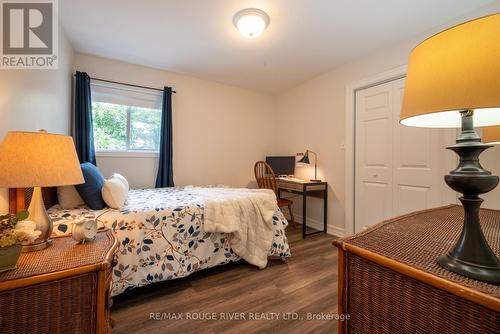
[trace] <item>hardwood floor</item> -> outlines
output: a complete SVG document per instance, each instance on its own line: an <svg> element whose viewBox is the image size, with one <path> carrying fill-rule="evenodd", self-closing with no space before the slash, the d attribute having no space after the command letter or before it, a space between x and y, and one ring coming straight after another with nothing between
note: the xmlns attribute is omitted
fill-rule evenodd
<svg viewBox="0 0 500 334"><path fill-rule="evenodd" d="M115 298L111 315L115 323L113 333L253 333L334 333L337 329L337 320L307 320L307 314L335 314L337 310L337 249L330 244L335 237L322 234L312 235L305 240L301 240L301 225L295 229L288 227L287 233L293 256L285 263L279 260L271 260L266 269L260 270L243 261L202 271L182 279L159 283L132 291ZM159 313L156 317L164 317L178 312L184 319L155 320L150 318L150 313ZM207 317L213 313L216 319L205 319L191 320L196 317ZM289 317L299 317L304 319L288 320L283 318L290 312ZM231 315L245 319L228 320ZM257 319L257 317L277 318L278 320ZM224 314L227 319L221 319Z"/></svg>

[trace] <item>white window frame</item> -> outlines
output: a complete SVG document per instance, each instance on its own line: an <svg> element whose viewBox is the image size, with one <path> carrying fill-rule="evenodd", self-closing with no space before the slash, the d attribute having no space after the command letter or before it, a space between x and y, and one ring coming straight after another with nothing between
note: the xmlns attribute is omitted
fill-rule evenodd
<svg viewBox="0 0 500 334"><path fill-rule="evenodd" d="M116 157L139 158L155 158L159 156L159 150L138 150L130 149L130 136L131 126L130 117L131 117L129 108L135 106L122 103L114 103L127 106L127 124L126 135L127 137L125 150L104 150L96 148L95 152L97 157ZM124 85L103 83L99 82L91 82L91 90L93 91L97 87L113 90L120 93L118 95L125 99L129 98L133 99L132 95L139 93L149 96L153 99L162 100L162 93L156 91L145 89L135 88ZM111 102L101 101L92 99L91 103L97 102L104 103L113 103ZM151 106L142 106L146 108L151 108ZM161 113L161 107L159 109Z"/></svg>

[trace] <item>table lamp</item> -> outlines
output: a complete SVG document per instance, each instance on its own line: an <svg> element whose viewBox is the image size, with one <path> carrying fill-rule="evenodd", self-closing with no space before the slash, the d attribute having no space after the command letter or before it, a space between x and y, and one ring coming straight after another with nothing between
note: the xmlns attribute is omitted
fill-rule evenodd
<svg viewBox="0 0 500 334"><path fill-rule="evenodd" d="M34 187L32 198L28 209L29 213L27 220L32 221L36 224L36 230L41 231L41 235L31 244L23 244L23 252L45 249L51 244L52 222L46 211L42 196L41 187L50 187L85 183L81 170L72 137L62 135L50 134L42 132L8 132L0 147L0 187L11 188L25 188Z"/></svg>
<svg viewBox="0 0 500 334"><path fill-rule="evenodd" d="M320 182L322 181L317 178L317 155L315 152L308 150L306 150L303 156L297 163L310 164L309 153L310 153L314 154L315 158L314 163L314 179L309 180L315 182Z"/></svg>
<svg viewBox="0 0 500 334"><path fill-rule="evenodd" d="M500 285L500 262L488 244L481 229L479 215L482 200L479 195L490 191L498 185L499 178L487 171L480 165L479 156L482 152L492 146L481 143L481 139L474 129L474 125L479 126L500 125L500 86L498 82L500 75L500 14L483 17L452 27L429 38L414 48L410 57L400 120L402 125L425 127L462 127L455 145L448 147L459 155L460 159L458 167L445 176L446 183L454 190L464 195L460 199L464 209L464 225L458 241L448 253L439 257L436 261L445 269L468 277Z"/></svg>
<svg viewBox="0 0 500 334"><path fill-rule="evenodd" d="M483 128L483 142L487 144L495 145L500 144L500 126L495 126L491 127L487 127Z"/></svg>

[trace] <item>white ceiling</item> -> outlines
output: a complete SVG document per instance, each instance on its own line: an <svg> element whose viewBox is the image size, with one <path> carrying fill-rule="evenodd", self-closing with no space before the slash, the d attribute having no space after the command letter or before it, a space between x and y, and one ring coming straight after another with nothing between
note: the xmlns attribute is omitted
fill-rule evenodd
<svg viewBox="0 0 500 334"><path fill-rule="evenodd" d="M494 1L488 0L266 0L62 0L60 4L60 19L71 43L77 51L192 75L197 77L257 90L275 93L280 92L349 61L416 35ZM232 24L233 13L247 7L257 7L267 12L271 19L270 25L258 39L243 38Z"/></svg>

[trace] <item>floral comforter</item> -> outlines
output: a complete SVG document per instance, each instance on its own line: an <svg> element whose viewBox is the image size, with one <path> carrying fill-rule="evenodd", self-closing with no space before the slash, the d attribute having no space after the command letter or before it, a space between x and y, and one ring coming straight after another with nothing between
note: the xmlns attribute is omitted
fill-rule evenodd
<svg viewBox="0 0 500 334"><path fill-rule="evenodd" d="M112 228L119 242L118 263L113 272L111 294L115 296L127 290L152 283L186 276L199 270L236 261L240 259L231 249L225 234L204 232L203 227L204 206L201 199L189 191L189 187L184 188L170 188L130 190L125 207L121 210L107 209L96 211L83 207L70 210L62 210L56 205L47 211L55 223L53 235L61 236L71 233L71 222L84 216L96 218L100 228ZM268 255L285 259L291 255L284 228L289 224L278 208L273 217L273 243Z"/></svg>

